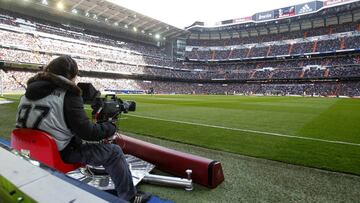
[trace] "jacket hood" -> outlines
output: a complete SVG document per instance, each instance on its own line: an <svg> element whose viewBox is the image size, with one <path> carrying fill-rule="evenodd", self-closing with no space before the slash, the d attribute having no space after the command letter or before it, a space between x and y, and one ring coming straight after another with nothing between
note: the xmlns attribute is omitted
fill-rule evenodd
<svg viewBox="0 0 360 203"><path fill-rule="evenodd" d="M37 100L45 97L52 93L55 89L60 88L70 92L76 95L81 96L82 92L80 88L73 82L62 76L47 72L41 72L30 78L27 83L27 87L25 95L28 99L35 100Z"/></svg>

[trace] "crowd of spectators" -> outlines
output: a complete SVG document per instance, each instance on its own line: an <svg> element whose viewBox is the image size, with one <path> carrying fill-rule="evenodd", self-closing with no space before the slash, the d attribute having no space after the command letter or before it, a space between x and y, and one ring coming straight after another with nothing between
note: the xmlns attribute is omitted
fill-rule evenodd
<svg viewBox="0 0 360 203"><path fill-rule="evenodd" d="M269 56L276 56L285 55L289 55L291 54L290 50L289 50L291 46L290 44L285 44L287 45L275 45L271 46L270 51L268 55Z"/></svg>
<svg viewBox="0 0 360 203"><path fill-rule="evenodd" d="M284 68L286 69L277 69L273 71L271 79L272 78L279 78L286 79L299 78L301 77L303 72L303 68L298 68L288 69Z"/></svg>
<svg viewBox="0 0 360 203"><path fill-rule="evenodd" d="M101 91L112 90L133 90L146 92L150 89L154 89L155 93L160 94L234 94L257 95L286 95L319 96L360 96L360 82L335 82L301 83L293 84L283 83L279 84L243 83L234 84L208 83L189 83L177 82L155 81L124 79L92 78L88 77L78 77L76 82L83 82L92 83L96 89ZM3 87L4 92L25 91L24 86L29 78L36 73L17 71L8 71L4 73L3 83Z"/></svg>
<svg viewBox="0 0 360 203"><path fill-rule="evenodd" d="M190 59L206 61L207 60L216 60L243 59L257 57L272 57L282 55L302 55L307 53L328 52L335 52L336 50L349 49L360 49L360 42L359 29L360 25L357 21L356 23L347 23L330 27L317 28L310 30L291 32L286 32L279 34L273 34L261 36L254 36L243 38L215 40L199 40L189 39L187 46L196 46L186 51L186 56ZM343 32L348 32L351 31L350 35L342 33ZM297 35L296 33L302 33L302 36ZM235 47L228 45L238 45ZM281 42L280 44L274 42ZM288 41L282 41L286 39ZM220 46L221 50L218 49ZM317 36L317 38L312 37Z"/></svg>
<svg viewBox="0 0 360 203"><path fill-rule="evenodd" d="M250 48L239 48L237 49L231 48L223 50L213 50L209 47L206 51L195 49L186 52L186 56L190 59L201 60L205 61L208 60L218 60L239 59L243 59L257 57L270 57L286 55L302 55L306 53L327 52L335 52L336 50L349 49L360 49L360 36L351 36L347 37L333 39L323 40L317 40L298 43L279 45L267 45L257 46Z"/></svg>
<svg viewBox="0 0 360 203"><path fill-rule="evenodd" d="M126 41L125 40L106 35L102 35L79 27L62 24L51 22L37 18L34 18L30 16L26 16L6 10L0 8L0 24L4 24L18 27L24 25L24 23L31 26L33 30L57 35L58 36L68 37L73 39L77 39L83 41L93 43L103 44L121 48L130 51L132 51L151 56L162 57L167 57L162 50L155 46L140 43L136 42Z"/></svg>
<svg viewBox="0 0 360 203"><path fill-rule="evenodd" d="M211 39L213 40L205 39L188 39L186 43L190 46L223 46L236 45L247 44L258 43L278 41L286 40L290 39L303 38L323 35L327 35L335 33L354 31L358 29L358 25L357 21L352 23L345 23L337 25L325 26L327 27L310 28L305 30L295 31L277 34L273 34L254 36L241 37L228 39Z"/></svg>
<svg viewBox="0 0 360 203"><path fill-rule="evenodd" d="M5 72L2 70L0 70L0 76L2 80L2 87L1 87L3 92L25 92L26 83L28 79L34 75L36 73L31 72L19 71L9 71Z"/></svg>
<svg viewBox="0 0 360 203"><path fill-rule="evenodd" d="M341 42L341 38L336 38L338 39L325 40L321 40L316 43L316 49L313 51L318 52L324 52L340 50L341 48L340 49ZM346 48L345 46L344 48Z"/></svg>
<svg viewBox="0 0 360 203"><path fill-rule="evenodd" d="M51 38L47 37L43 37L38 35L14 32L6 30L0 30L0 42L2 46L15 47L33 52L41 52L63 54L71 54L85 57L90 58L96 58L106 60L120 61L126 63L140 65L167 66L172 66L172 60L165 58L161 58L154 56L141 54L136 52L123 49L119 48L120 47L107 46L100 44L91 43L87 43L84 41L77 41L75 42L71 39L66 38L58 39ZM148 51L144 53L149 54Z"/></svg>
<svg viewBox="0 0 360 203"><path fill-rule="evenodd" d="M300 54L309 53L313 52L315 44L314 46L314 43L316 42L307 42L303 43L297 43L293 44L289 53L292 54Z"/></svg>
<svg viewBox="0 0 360 203"><path fill-rule="evenodd" d="M89 57L114 60L139 65L166 66L171 67L175 65L171 59L158 47L140 43L135 43L106 36L76 27L62 24L56 24L27 16L23 16L0 9L0 24L10 25L14 27L24 27L23 23L33 26L32 29L28 29L20 32L5 30L0 30L0 43L3 45L12 45L33 51L64 53L70 53L80 55L85 55ZM51 35L60 36L52 39Z"/></svg>
<svg viewBox="0 0 360 203"><path fill-rule="evenodd" d="M276 79L316 79L360 77L360 54L337 57L333 56L313 58L307 57L290 59L266 60L247 60L238 62L217 64L209 63L175 62L167 58L158 48L135 43L120 41L110 38L82 33L80 28L49 25L43 22L34 24L37 31L52 33L46 35L36 32L22 32L17 29L12 30L0 29L0 60L15 63L32 63L44 65L54 58L62 54L70 54L75 58L81 71L111 72L119 74L143 75L141 78L159 78L169 81L139 80L79 77L78 82L91 82L97 88L103 91L108 89L139 90L145 91L152 88L158 93L207 94L271 94L324 95L359 95L359 82L315 83L293 84L289 83L277 84L265 83L267 84L255 83L250 84L234 83L226 84L226 80L241 80L238 82L262 80L268 81ZM273 45L246 47L240 49L218 50L200 50L194 49L190 54L197 59L226 59L274 56L292 54L300 54L317 51L332 51L336 49L360 48L360 36L351 37L282 45ZM10 71L3 73L3 91L18 91L23 89L23 84L35 73L22 71ZM0 18L0 24L5 23L12 26L17 26L15 18ZM304 39L308 36L323 34L321 29L316 29L311 33L302 33ZM225 84L216 83L207 83L203 80L223 80ZM185 79L189 82L174 82L173 79ZM330 31L344 31L346 27L340 27ZM269 40L271 36L263 36L263 41ZM294 39L298 33L288 33ZM243 41L247 43L251 42L250 38ZM284 39L288 35L283 35Z"/></svg>
<svg viewBox="0 0 360 203"><path fill-rule="evenodd" d="M221 64L213 65L201 63L189 63L185 65L183 69L176 69L172 68L148 66L109 61L92 58L76 58L80 70L85 71L89 71L110 72L128 75L130 74L145 75L172 79L190 79L209 80L213 79L236 80L267 79L285 79L308 78L319 78L360 76L360 56L356 55L354 56L347 56L327 58L305 58L301 59L269 61L257 61L226 64ZM26 63L45 64L52 59L58 56L49 54L4 48L0 48L0 60L19 63L19 62Z"/></svg>

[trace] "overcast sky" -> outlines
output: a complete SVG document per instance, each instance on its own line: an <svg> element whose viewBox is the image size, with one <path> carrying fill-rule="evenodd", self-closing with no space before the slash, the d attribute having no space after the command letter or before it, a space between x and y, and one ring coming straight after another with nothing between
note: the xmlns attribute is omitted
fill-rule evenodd
<svg viewBox="0 0 360 203"><path fill-rule="evenodd" d="M182 0L178 1L172 0L107 0L116 3L124 7L164 22L179 28L183 28L190 25L196 21L201 21L210 24L214 24L215 22L237 18L249 16L259 12L275 9L298 4L312 1L310 0L236 0Z"/></svg>

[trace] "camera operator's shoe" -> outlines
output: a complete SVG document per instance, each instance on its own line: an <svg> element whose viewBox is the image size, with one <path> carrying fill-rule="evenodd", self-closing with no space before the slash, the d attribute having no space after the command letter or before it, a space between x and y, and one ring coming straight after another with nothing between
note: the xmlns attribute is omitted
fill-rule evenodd
<svg viewBox="0 0 360 203"><path fill-rule="evenodd" d="M134 203L145 203L151 198L152 194L150 193L148 193L138 192L134 197L131 202Z"/></svg>

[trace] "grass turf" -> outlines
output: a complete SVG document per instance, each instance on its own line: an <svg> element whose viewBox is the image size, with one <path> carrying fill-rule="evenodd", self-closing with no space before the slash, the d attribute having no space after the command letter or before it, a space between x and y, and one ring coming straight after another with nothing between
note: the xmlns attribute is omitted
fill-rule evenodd
<svg viewBox="0 0 360 203"><path fill-rule="evenodd" d="M4 97L0 97L1 100L12 101L14 101L14 103L2 104L0 106L0 135L1 137L6 139L10 139L10 135L11 131L15 128L15 122L17 109L19 97L21 97L18 95L7 95Z"/></svg>
<svg viewBox="0 0 360 203"><path fill-rule="evenodd" d="M360 175L360 146L351 144L360 144L360 127L357 123L360 119L360 100L352 99L321 98L283 97L263 97L182 95L121 95L122 99L137 101L137 111L122 115L120 122L120 129L124 132L129 132L218 150L264 158L283 162L356 174ZM3 137L8 138L11 131L14 127L17 102L10 104L0 105L1 117L0 127ZM17 101L19 97L18 95L6 95L5 99ZM325 141L342 141L350 144L329 143ZM320 140L308 140L303 138L314 138ZM281 136L274 135L270 133L277 133ZM298 137L284 137L281 135Z"/></svg>
<svg viewBox="0 0 360 203"><path fill-rule="evenodd" d="M224 171L225 181L214 189L209 189L195 184L194 191L189 192L179 189L160 187L147 184L140 184L139 189L143 191L147 191L164 198L173 200L176 202L190 202L203 203L212 202L216 203L223 202L282 202L286 203L293 202L358 202L360 182L360 176L349 175L293 165L263 159L253 158L232 153L223 152L218 150L211 150L203 148L141 135L130 134L130 136L173 149L188 152L221 161Z"/></svg>
<svg viewBox="0 0 360 203"><path fill-rule="evenodd" d="M129 96L123 95L123 99L135 100L138 105L137 111L124 115L120 123L120 129L125 132L130 132L204 147L219 150L269 159L290 163L356 174L360 174L360 146L351 143L360 144L360 127L357 123L360 119L360 100L348 99L326 98L276 97L211 96L166 95L162 96L134 95ZM292 138L266 134L269 133L278 133L282 135L296 136L301 138ZM350 144L329 143L325 141L337 141L346 142ZM306 138L314 138L320 140L313 140L301 139ZM251 130L260 132L247 132L243 130Z"/></svg>

